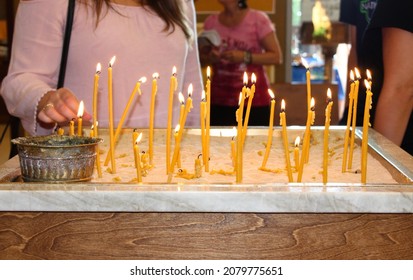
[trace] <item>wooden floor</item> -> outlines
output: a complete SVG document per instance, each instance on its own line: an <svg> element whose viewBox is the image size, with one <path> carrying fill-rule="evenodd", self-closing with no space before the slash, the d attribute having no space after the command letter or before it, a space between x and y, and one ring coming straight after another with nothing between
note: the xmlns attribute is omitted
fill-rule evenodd
<svg viewBox="0 0 413 280"><path fill-rule="evenodd" d="M413 259L413 214L289 214L217 213L54 213L32 212L0 212L0 259Z"/></svg>

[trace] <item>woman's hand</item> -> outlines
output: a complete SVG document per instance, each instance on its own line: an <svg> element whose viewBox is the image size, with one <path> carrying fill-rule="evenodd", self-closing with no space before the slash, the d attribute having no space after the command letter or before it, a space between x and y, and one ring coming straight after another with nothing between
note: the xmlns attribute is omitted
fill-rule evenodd
<svg viewBox="0 0 413 280"><path fill-rule="evenodd" d="M37 118L40 123L49 124L64 123L73 119L77 117L79 102L75 95L69 90L65 88L61 88L55 91L50 91L43 96L38 105L37 110ZM83 118L87 121L91 119L91 115L84 111Z"/></svg>

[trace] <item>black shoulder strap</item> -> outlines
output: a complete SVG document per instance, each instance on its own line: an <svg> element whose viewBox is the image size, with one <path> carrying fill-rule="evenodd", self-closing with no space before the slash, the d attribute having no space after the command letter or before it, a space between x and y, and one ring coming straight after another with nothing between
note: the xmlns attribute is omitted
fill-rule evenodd
<svg viewBox="0 0 413 280"><path fill-rule="evenodd" d="M57 88L59 88L63 87L64 83L66 69L67 61L68 54L70 41L73 22L74 13L75 5L75 0L69 0L68 3L68 8L66 25L63 44L61 61L58 81Z"/></svg>

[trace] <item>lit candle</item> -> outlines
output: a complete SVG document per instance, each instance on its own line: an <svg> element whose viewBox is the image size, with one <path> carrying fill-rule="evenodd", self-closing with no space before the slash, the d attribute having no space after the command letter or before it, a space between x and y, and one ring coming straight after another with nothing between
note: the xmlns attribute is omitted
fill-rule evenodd
<svg viewBox="0 0 413 280"><path fill-rule="evenodd" d="M180 112L179 123L181 124L185 110L185 100L183 95L182 92L179 92L178 97L178 99L181 105L180 106Z"/></svg>
<svg viewBox="0 0 413 280"><path fill-rule="evenodd" d="M206 92L206 99L207 103L206 108L206 147L205 152L206 150L205 157L206 160L205 165L205 171L209 173L209 167L210 147L210 124L211 104L211 69L208 65L207 69L207 73Z"/></svg>
<svg viewBox="0 0 413 280"><path fill-rule="evenodd" d="M72 119L69 123L69 136L74 136L74 119Z"/></svg>
<svg viewBox="0 0 413 280"><path fill-rule="evenodd" d="M246 136L249 119L252 103L254 97L255 91L256 75L253 73L252 72L251 79L252 85L248 95L248 101L247 106L244 123L243 132L243 140L242 138L243 144L244 144Z"/></svg>
<svg viewBox="0 0 413 280"><path fill-rule="evenodd" d="M134 128L132 134L132 146L136 143L137 137L138 139L139 134L136 128ZM137 168L136 164L135 163L135 168Z"/></svg>
<svg viewBox="0 0 413 280"><path fill-rule="evenodd" d="M333 103L331 90L332 89L328 88L327 93L327 106L325 112L325 126L324 131L323 162L323 184L327 184L328 174L328 156L329 136L329 130L331 118L331 111Z"/></svg>
<svg viewBox="0 0 413 280"><path fill-rule="evenodd" d="M304 164L306 161L305 157L308 155L309 151L310 142L311 124L312 124L314 120L314 116L315 104L314 98L311 98L310 110L308 111L306 127L304 135L302 152L298 173L297 182L301 182L303 173Z"/></svg>
<svg viewBox="0 0 413 280"><path fill-rule="evenodd" d="M232 164L235 169L236 166L236 147L234 138L235 138L237 134L237 130L234 126L233 129L233 137L231 139L231 154Z"/></svg>
<svg viewBox="0 0 413 280"><path fill-rule="evenodd" d="M170 165L170 168L168 174L172 174L174 171L175 165L176 165L179 158L180 146L180 138L182 134L181 132L182 130L180 124L176 124L178 125L175 127L174 139L175 137L175 144L174 151Z"/></svg>
<svg viewBox="0 0 413 280"><path fill-rule="evenodd" d="M348 169L352 169L353 154L354 150L355 134L356 123L357 117L357 113L359 85L359 81L361 78L359 70L355 67L355 74L356 76L355 85L353 97L353 106L352 121L352 125L350 143L350 150L348 160Z"/></svg>
<svg viewBox="0 0 413 280"><path fill-rule="evenodd" d="M351 86L350 84L349 102L348 111L347 124L344 139L343 159L342 164L342 170L343 174L346 170L347 162L348 147L349 143L351 118L352 114L353 106L353 99L355 83L354 79L355 79L353 70L351 70L350 72Z"/></svg>
<svg viewBox="0 0 413 280"><path fill-rule="evenodd" d="M177 87L177 83L176 74L177 70L175 66L174 66L172 70L172 74L170 80L169 98L168 109L167 131L166 136L166 172L169 173L170 167L171 142L172 124L173 101L173 99L174 93Z"/></svg>
<svg viewBox="0 0 413 280"><path fill-rule="evenodd" d="M96 144L96 166L99 178L102 178L102 172L100 160L100 155L99 142L97 146ZM98 121L96 121L94 126L94 130L93 133L94 137L98 137L98 128L97 130L98 125Z"/></svg>
<svg viewBox="0 0 413 280"><path fill-rule="evenodd" d="M155 113L154 115L155 107L155 102L157 91L157 81L159 78L159 74L155 72L152 76L153 80L152 80L151 101L150 114L149 135L149 145L148 149L149 155L149 164L153 166L153 158L154 154L153 150L154 132L154 119Z"/></svg>
<svg viewBox="0 0 413 280"><path fill-rule="evenodd" d="M177 125L177 126L174 133L175 146L176 146L178 141L179 131L180 125ZM176 166L179 168L181 168L181 163L180 150L178 150L178 154Z"/></svg>
<svg viewBox="0 0 413 280"><path fill-rule="evenodd" d="M299 150L300 138L298 135L295 140L294 156L295 166L296 172L298 172L299 164Z"/></svg>
<svg viewBox="0 0 413 280"><path fill-rule="evenodd" d="M284 99L283 98L281 104L280 122L282 127L282 136L283 140L284 148L286 163L287 171L289 182L293 182L292 172L291 167L289 151L288 144L288 139L286 125L285 103Z"/></svg>
<svg viewBox="0 0 413 280"><path fill-rule="evenodd" d="M84 102L82 101L80 101L78 111L77 118L78 116L78 136L82 136L82 119L84 111Z"/></svg>
<svg viewBox="0 0 413 280"><path fill-rule="evenodd" d="M94 77L93 97L93 123L95 124L97 121L97 103L98 85L99 79L101 71L101 65L99 62L96 67L96 71ZM94 134L96 138L97 136L97 126L94 126Z"/></svg>
<svg viewBox="0 0 413 280"><path fill-rule="evenodd" d="M110 147L111 169L112 173L115 174L116 172L116 167L114 149L115 144L114 135L114 130L113 109L113 82L112 71L112 67L116 59L116 56L113 56L109 63L108 72L108 95L109 117L109 127Z"/></svg>
<svg viewBox="0 0 413 280"><path fill-rule="evenodd" d="M266 148L264 156L261 167L263 170L266 166L272 144L273 132L274 111L275 107L275 96L272 90L270 89L268 89L268 93L269 93L271 99L270 106L270 116L269 121L268 132Z"/></svg>
<svg viewBox="0 0 413 280"><path fill-rule="evenodd" d="M137 92L141 95L141 91L140 88L141 84L146 82L146 77L141 77L137 83L136 84L130 96L126 106L125 107L120 120L117 127L113 139L114 137L114 145L116 145L117 141L122 130L123 124L125 120L130 107L135 96ZM109 149L104 165L108 165L111 153L112 153L111 148Z"/></svg>
<svg viewBox="0 0 413 280"><path fill-rule="evenodd" d="M361 181L364 185L366 183L367 175L367 165L368 143L368 131L370 124L370 110L372 105L372 101L371 82L367 80L365 80L366 92L366 99L364 111L363 127L362 144L362 148L361 169Z"/></svg>
<svg viewBox="0 0 413 280"><path fill-rule="evenodd" d="M192 96L193 87L191 83L188 88L188 96L183 116L178 128L175 130L178 130L177 140L175 145L175 149L173 155L172 161L171 161L169 174L173 173L174 171L174 167L178 159L179 154L180 150L180 145L184 128L186 122L187 116L190 111L192 107L192 101L191 94Z"/></svg>
<svg viewBox="0 0 413 280"><path fill-rule="evenodd" d="M206 154L206 126L206 100L205 91L202 91L202 93L200 105L200 116L201 130L201 134L202 150L203 164L205 165L207 161Z"/></svg>
<svg viewBox="0 0 413 280"><path fill-rule="evenodd" d="M311 75L308 63L307 62L305 59L301 58L301 61L303 65L306 69L306 77L307 95L307 110L310 111L311 105Z"/></svg>
<svg viewBox="0 0 413 280"><path fill-rule="evenodd" d="M242 131L243 113L244 105L245 93L246 95L248 80L248 76L246 72L244 72L243 82L244 86L243 85L242 91L239 98L239 107L237 111L237 120L238 124L237 133L237 148L236 177L236 181L237 183L241 183L243 175L242 173L243 169L243 158Z"/></svg>
<svg viewBox="0 0 413 280"><path fill-rule="evenodd" d="M91 126L89 137L90 136L92 139L94 136L94 125Z"/></svg>
<svg viewBox="0 0 413 280"><path fill-rule="evenodd" d="M137 179L138 183L141 183L142 181L142 176L140 160L140 150L138 145L141 140L142 136L142 133L140 133L135 142L134 147L134 155L135 163L137 174Z"/></svg>

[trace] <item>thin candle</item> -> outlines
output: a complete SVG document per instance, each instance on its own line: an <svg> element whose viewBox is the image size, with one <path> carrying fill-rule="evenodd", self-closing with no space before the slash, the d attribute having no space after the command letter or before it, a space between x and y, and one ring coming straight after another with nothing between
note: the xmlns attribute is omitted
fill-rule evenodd
<svg viewBox="0 0 413 280"><path fill-rule="evenodd" d="M355 83L354 79L355 79L353 70L351 70L350 73L350 77L351 81L349 97L349 104L348 109L347 124L344 139L343 159L342 162L342 170L343 174L346 170L347 162L348 149L350 134L350 129L351 119L353 107L353 99Z"/></svg>
<svg viewBox="0 0 413 280"><path fill-rule="evenodd" d="M72 119L69 123L69 136L74 136L74 120L76 119Z"/></svg>
<svg viewBox="0 0 413 280"><path fill-rule="evenodd" d="M237 148L236 177L236 181L237 183L241 183L243 175L242 173L243 169L243 158L242 129L243 117L244 101L247 89L248 80L248 76L246 72L244 72L243 82L244 84L242 91L239 98L239 107L236 114L237 114L237 120L238 124L237 133Z"/></svg>
<svg viewBox="0 0 413 280"><path fill-rule="evenodd" d="M251 78L252 85L248 95L248 101L247 106L244 123L243 132L243 138L242 140L244 145L246 136L248 126L250 113L255 92L256 76L254 73L252 73Z"/></svg>
<svg viewBox="0 0 413 280"><path fill-rule="evenodd" d="M141 84L146 82L146 77L141 77L136 84L132 92L129 97L129 99L126 106L125 107L120 120L117 127L113 139L114 137L114 145L115 147L119 137L119 136L122 130L123 124L125 120L128 113L129 109L132 104L132 102L137 92L141 95L141 89L140 91ZM109 162L110 156L112 152L111 147L107 155L104 165L107 166Z"/></svg>
<svg viewBox="0 0 413 280"><path fill-rule="evenodd" d="M136 169L137 175L137 182L140 183L142 182L142 175L141 166L140 161L141 163L140 156L140 150L138 145L141 140L142 137L142 133L140 133L135 142L134 147L134 156Z"/></svg>
<svg viewBox="0 0 413 280"><path fill-rule="evenodd" d="M360 72L356 67L355 69L355 74L356 76L355 85L353 97L353 106L352 121L352 125L350 143L350 150L348 160L348 169L352 169L352 165L354 148L355 136L355 132L357 116L358 98L359 86L359 82L361 78Z"/></svg>
<svg viewBox="0 0 413 280"><path fill-rule="evenodd" d="M323 157L323 184L327 184L328 174L328 156L329 136L329 130L331 119L331 111L333 103L331 90L332 89L328 88L327 93L327 104L325 112L325 121L324 136Z"/></svg>
<svg viewBox="0 0 413 280"><path fill-rule="evenodd" d="M99 178L102 178L102 172L100 160L100 153L99 142L98 145L96 147L96 166ZM94 127L94 137L98 137L98 128L97 130L98 125L98 121L96 121Z"/></svg>
<svg viewBox="0 0 413 280"><path fill-rule="evenodd" d="M298 135L295 140L294 155L295 166L296 172L298 172L299 164L299 150L300 138Z"/></svg>
<svg viewBox="0 0 413 280"><path fill-rule="evenodd" d="M93 123L94 125L97 121L97 111L98 87L99 79L101 71L101 65L99 62L96 67L96 71L94 77L93 97L93 105L92 103L93 109ZM97 126L94 126L94 134L96 138L97 136Z"/></svg>
<svg viewBox="0 0 413 280"><path fill-rule="evenodd" d="M314 116L315 104L314 98L312 98L311 101L311 106L309 111L308 111L306 127L304 135L302 152L298 173L297 182L301 182L303 174L304 164L306 161L305 156L309 153L310 137L310 132L311 134L310 127L314 120Z"/></svg>
<svg viewBox="0 0 413 280"><path fill-rule="evenodd" d="M367 165L368 145L368 132L370 124L370 111L372 104L372 97L373 93L371 91L371 83L367 80L365 80L366 92L366 99L364 111L363 127L362 144L361 170L361 181L364 185L365 184L367 179Z"/></svg>
<svg viewBox="0 0 413 280"><path fill-rule="evenodd" d="M154 124L155 112L154 114L155 108L155 103L157 91L157 81L159 78L159 74L155 72L152 76L153 80L152 79L151 99L150 115L149 132L149 145L148 149L149 155L149 161L150 165L153 165L154 149L153 150L154 132Z"/></svg>
<svg viewBox="0 0 413 280"><path fill-rule="evenodd" d="M207 161L206 154L206 98L205 91L202 91L200 106L200 113L201 133L202 151L203 165L205 165Z"/></svg>
<svg viewBox="0 0 413 280"><path fill-rule="evenodd" d="M268 89L268 93L269 93L271 99L270 104L270 114L268 130L268 134L267 139L266 148L264 156L261 167L263 169L265 169L266 165L270 153L271 145L272 147L273 129L274 114L275 104L275 96L272 90L270 89Z"/></svg>
<svg viewBox="0 0 413 280"><path fill-rule="evenodd" d="M114 149L115 144L114 137L114 130L113 109L113 73L112 68L114 63L116 59L116 56L113 56L109 63L108 72L108 92L109 120L109 126L110 148L111 167L111 171L114 175L116 172L116 167Z"/></svg>
<svg viewBox="0 0 413 280"><path fill-rule="evenodd" d="M84 111L84 102L82 101L80 101L77 115L78 119L77 122L78 120L78 130L77 134L78 136L82 136L82 119Z"/></svg>
<svg viewBox="0 0 413 280"><path fill-rule="evenodd" d="M288 140L286 124L285 102L283 98L281 104L280 122L282 127L282 135L284 147L285 157L286 161L286 165L289 182L293 182L292 172L291 167L289 150L288 145Z"/></svg>
<svg viewBox="0 0 413 280"><path fill-rule="evenodd" d="M171 141L172 125L173 100L175 90L176 91L177 87L177 83L176 74L177 70L175 66L174 66L172 70L172 74L170 80L169 96L168 109L167 131L166 136L166 171L168 175L170 168Z"/></svg>
<svg viewBox="0 0 413 280"><path fill-rule="evenodd" d="M210 147L210 124L211 104L211 69L208 65L207 70L206 93L206 103L207 101L206 108L206 147L205 152L206 150L205 157L206 160L205 165L205 171L209 173L209 167Z"/></svg>

